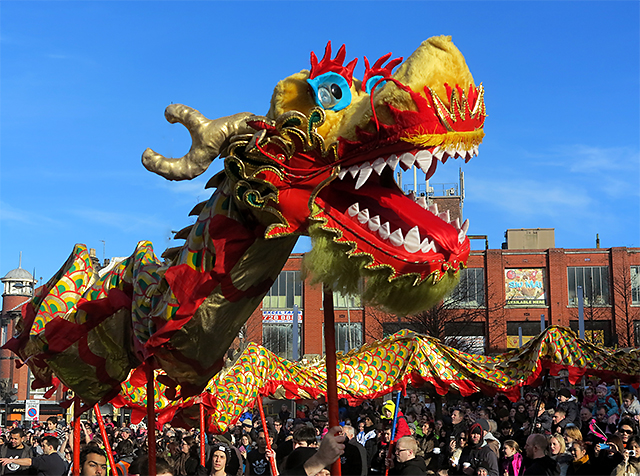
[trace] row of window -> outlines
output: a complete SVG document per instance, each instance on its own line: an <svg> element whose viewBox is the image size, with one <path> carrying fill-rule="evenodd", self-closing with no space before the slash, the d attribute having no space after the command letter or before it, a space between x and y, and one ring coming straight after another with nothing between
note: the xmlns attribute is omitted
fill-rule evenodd
<svg viewBox="0 0 640 476"><path fill-rule="evenodd" d="M568 306L578 306L580 287L585 306L610 306L609 266L592 266L590 267L571 267L567 268L568 278ZM547 299L545 269L541 268L505 269L505 293L508 307L547 307ZM302 292L303 288L300 271L282 271L263 301L263 309L292 309L294 304L302 308ZM485 307L485 281L483 268L468 268L462 270L460 282L453 292L446 300L451 307ZM362 303L359 296L347 296L334 292L334 307L338 309L362 309ZM630 282L632 305L640 305L640 266L630 266Z"/></svg>
<svg viewBox="0 0 640 476"><path fill-rule="evenodd" d="M277 324L263 324L263 343L262 345L278 356L291 360L293 359L293 323L279 323ZM335 328L336 350L346 352L351 349L357 349L361 347L363 343L363 334L362 323L358 322L352 323L335 323ZM302 351L302 326L298 323L298 340L299 358ZM323 330L323 341L322 348L324 348L324 327Z"/></svg>

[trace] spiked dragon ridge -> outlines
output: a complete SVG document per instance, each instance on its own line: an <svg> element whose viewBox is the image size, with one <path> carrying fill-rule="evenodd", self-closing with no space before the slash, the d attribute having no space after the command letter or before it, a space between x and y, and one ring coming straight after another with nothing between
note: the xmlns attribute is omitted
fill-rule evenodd
<svg viewBox="0 0 640 476"><path fill-rule="evenodd" d="M428 308L452 290L469 255L468 223L451 222L447 215L428 205L423 197L405 196L392 178L395 168L420 167L429 179L448 158L472 159L482 139L485 110L482 86L476 87L465 61L448 36L427 39L406 61L386 55L371 65L366 57L363 81L352 77L356 61L345 64L345 46L332 58L330 42L321 61L311 53L311 68L286 78L276 85L266 117L244 113L211 121L189 106L170 105L164 113L169 122L183 124L191 133L193 144L186 156L171 160L147 148L143 156L144 167L170 180L187 180L202 174L217 156L224 157L224 170L211 178L207 186L216 189L211 198L195 207L196 223L175 235L186 240L184 246L165 251L161 264L148 242L140 242L134 255L99 277L92 267L84 246L77 245L71 258L26 308L21 333L6 345L31 367L40 385L52 385L57 377L89 403L114 397L131 371L149 365L166 371L165 383L186 396L200 391L221 367L225 351L277 277L300 235L310 235L313 246L304 263L315 279L347 293L356 291L360 277L365 277L365 300L401 315Z"/></svg>

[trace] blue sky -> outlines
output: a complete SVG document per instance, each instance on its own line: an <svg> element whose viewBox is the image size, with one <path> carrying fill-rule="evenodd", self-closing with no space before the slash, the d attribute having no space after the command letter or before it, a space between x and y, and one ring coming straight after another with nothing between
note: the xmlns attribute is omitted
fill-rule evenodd
<svg viewBox="0 0 640 476"><path fill-rule="evenodd" d="M490 247L499 249L507 228L555 228L557 248L594 247L597 232L603 246L640 247L640 87L640 11L638 2L230 2L1 2L0 9L0 276L17 267L19 252L23 252L22 267L47 280L62 265L77 241L97 249L98 257L128 256L138 240L151 240L158 255L171 243L171 232L192 223L187 214L196 203L209 197L203 185L223 164L218 159L201 178L185 183L171 183L144 170L139 159L147 146L167 156L182 156L191 144L186 128L165 122L163 109L172 102L190 105L211 119L243 111L265 114L276 81L309 66L310 50L321 56L327 41L347 46L347 58L360 57L355 76L363 76L363 55L373 60L388 52L407 57L426 37L448 33L464 55L477 83L484 83L488 116L480 155L467 164L452 160L439 169L431 183L456 182L460 165L466 173L465 217L471 221L470 234L488 234Z"/></svg>

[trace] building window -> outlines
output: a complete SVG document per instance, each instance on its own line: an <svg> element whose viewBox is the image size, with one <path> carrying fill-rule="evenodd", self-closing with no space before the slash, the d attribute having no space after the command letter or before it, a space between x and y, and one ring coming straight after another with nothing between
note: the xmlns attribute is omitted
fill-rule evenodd
<svg viewBox="0 0 640 476"><path fill-rule="evenodd" d="M284 323L282 324L263 324L263 346L278 356L289 360L293 359L293 323ZM301 354L301 338L302 326L298 323L298 358Z"/></svg>
<svg viewBox="0 0 640 476"><path fill-rule="evenodd" d="M8 324L2 324L0 327L0 345L3 345L7 343L8 337Z"/></svg>
<svg viewBox="0 0 640 476"><path fill-rule="evenodd" d="M353 349L359 349L363 343L362 322L354 322L350 323L346 322L335 322L335 329L336 351L347 352ZM323 341L324 339L324 325L323 327ZM324 347L324 341L323 343L323 349Z"/></svg>
<svg viewBox="0 0 640 476"><path fill-rule="evenodd" d="M636 347L640 347L640 321L634 321L634 325L635 345Z"/></svg>
<svg viewBox="0 0 640 476"><path fill-rule="evenodd" d="M344 295L337 291L333 291L333 299L334 309L362 309L362 301L360 295Z"/></svg>
<svg viewBox="0 0 640 476"><path fill-rule="evenodd" d="M635 305L640 305L640 266L631 266L630 272L631 276L631 282L632 304Z"/></svg>
<svg viewBox="0 0 640 476"><path fill-rule="evenodd" d="M461 270L461 276L460 281L452 293L447 299L451 307L457 308L480 307L485 307L484 268L465 268Z"/></svg>
<svg viewBox="0 0 640 476"><path fill-rule="evenodd" d="M568 267L568 282L569 306L578 306L578 286L582 286L584 299L584 306L606 306L610 304L609 277L609 270L608 266L603 266L597 267Z"/></svg>
<svg viewBox="0 0 640 476"><path fill-rule="evenodd" d="M449 323L445 324L445 335L443 341L444 344L470 354L484 354L485 340L485 325L481 322L468 322L466 323Z"/></svg>
<svg viewBox="0 0 640 476"><path fill-rule="evenodd" d="M593 320L585 318L584 323L585 334L584 339L588 342L597 346L613 347L614 343L611 322L610 320ZM579 336L579 320L570 320L570 328Z"/></svg>
<svg viewBox="0 0 640 476"><path fill-rule="evenodd" d="M277 278L269 291L263 299L263 309L293 309L294 304L302 309L302 283L300 275L300 271L282 271Z"/></svg>

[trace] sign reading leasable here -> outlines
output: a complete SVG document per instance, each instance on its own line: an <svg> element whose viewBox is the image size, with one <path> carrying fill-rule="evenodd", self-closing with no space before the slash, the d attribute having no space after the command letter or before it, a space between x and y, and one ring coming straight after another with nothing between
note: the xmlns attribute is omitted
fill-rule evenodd
<svg viewBox="0 0 640 476"><path fill-rule="evenodd" d="M25 400L25 420L30 421L35 421L39 420L40 408L40 400Z"/></svg>
<svg viewBox="0 0 640 476"><path fill-rule="evenodd" d="M526 269L505 269L505 290L506 302L507 306L522 307L546 306L544 278L544 269L540 268L528 268Z"/></svg>
<svg viewBox="0 0 640 476"><path fill-rule="evenodd" d="M263 317L262 322L265 323L293 323L293 310L272 310L268 311L264 310L262 312ZM302 312L298 310L298 318L297 316L298 323L302 323Z"/></svg>

